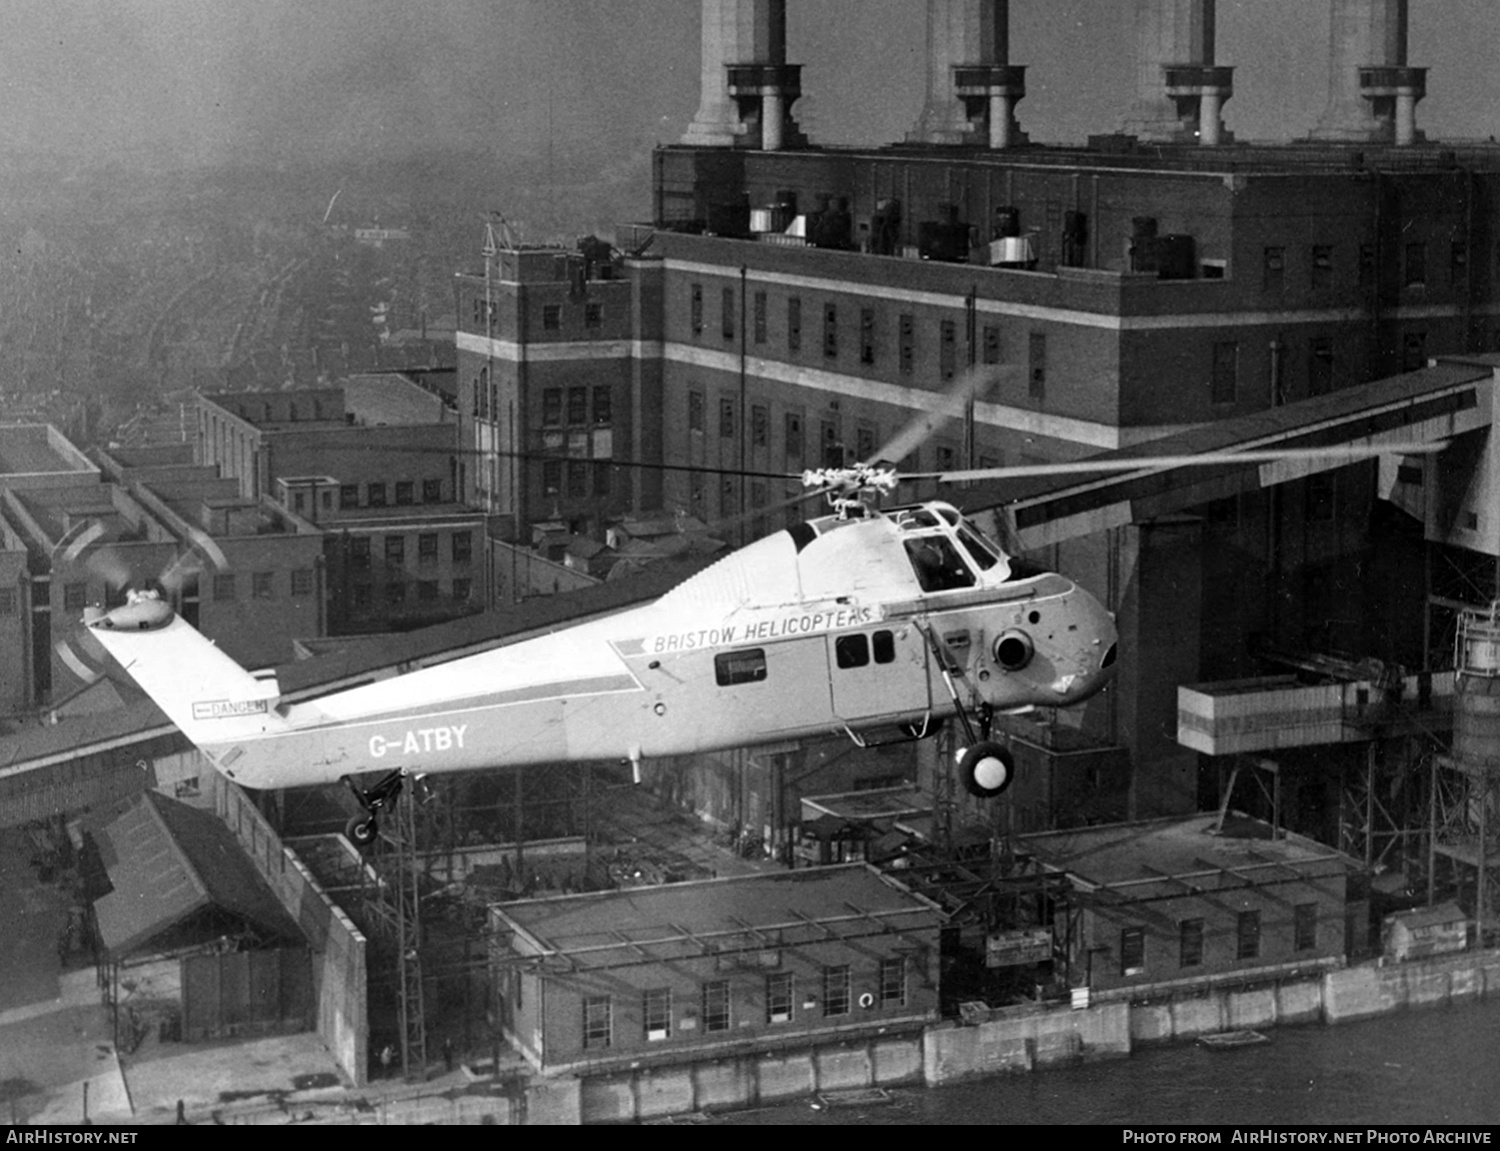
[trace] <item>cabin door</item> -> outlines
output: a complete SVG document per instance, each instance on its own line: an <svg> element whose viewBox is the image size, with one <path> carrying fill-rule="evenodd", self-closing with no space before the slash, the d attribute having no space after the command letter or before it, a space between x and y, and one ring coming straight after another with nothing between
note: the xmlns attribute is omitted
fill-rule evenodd
<svg viewBox="0 0 1500 1151"><path fill-rule="evenodd" d="M920 631L909 623L892 627L836 633L828 636L830 686L834 716L843 723L866 723L879 720L922 720L931 706L926 643Z"/></svg>

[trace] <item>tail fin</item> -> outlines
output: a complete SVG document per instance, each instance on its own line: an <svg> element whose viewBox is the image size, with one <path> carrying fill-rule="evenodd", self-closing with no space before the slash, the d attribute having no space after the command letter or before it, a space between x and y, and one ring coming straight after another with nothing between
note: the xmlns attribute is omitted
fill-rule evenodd
<svg viewBox="0 0 1500 1151"><path fill-rule="evenodd" d="M274 677L262 680L249 673L178 616L172 613L165 623L143 624L133 630L112 625L109 615L88 621L93 636L196 746L212 755L215 749L246 739L284 729L288 726L276 710L280 690Z"/></svg>

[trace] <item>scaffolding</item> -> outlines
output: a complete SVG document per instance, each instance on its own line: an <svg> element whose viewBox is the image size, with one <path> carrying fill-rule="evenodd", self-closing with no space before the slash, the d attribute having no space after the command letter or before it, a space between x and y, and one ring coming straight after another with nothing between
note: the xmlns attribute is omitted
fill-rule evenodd
<svg viewBox="0 0 1500 1151"><path fill-rule="evenodd" d="M420 898L421 869L416 858L416 795L408 795L403 803L398 800L389 807L371 850L370 862L373 881L364 886L365 922L378 932L384 942L394 949L397 1002L401 1042L400 1056L403 1078L426 1078L427 1048L423 988Z"/></svg>

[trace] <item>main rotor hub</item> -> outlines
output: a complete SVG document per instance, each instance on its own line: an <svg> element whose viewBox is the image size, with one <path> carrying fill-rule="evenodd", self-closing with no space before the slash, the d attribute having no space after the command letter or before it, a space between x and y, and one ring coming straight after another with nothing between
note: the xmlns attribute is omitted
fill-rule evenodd
<svg viewBox="0 0 1500 1151"><path fill-rule="evenodd" d="M847 518L857 510L862 514L870 509L866 501L893 493L900 482L894 467L884 464L867 464L861 463L844 467L809 470L804 472L802 478L804 485L811 489L825 489L830 505L841 518Z"/></svg>

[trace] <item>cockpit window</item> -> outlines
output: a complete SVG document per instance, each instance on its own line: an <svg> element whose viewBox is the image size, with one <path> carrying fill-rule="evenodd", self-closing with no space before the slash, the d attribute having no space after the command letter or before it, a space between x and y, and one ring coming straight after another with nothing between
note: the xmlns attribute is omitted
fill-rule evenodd
<svg viewBox="0 0 1500 1151"><path fill-rule="evenodd" d="M922 590L928 592L942 591L971 587L976 583L976 576L961 557L952 541L943 535L929 535L905 540L905 546Z"/></svg>
<svg viewBox="0 0 1500 1151"><path fill-rule="evenodd" d="M959 539L980 570L989 571L999 562L1000 556L982 536L966 524L959 527Z"/></svg>

